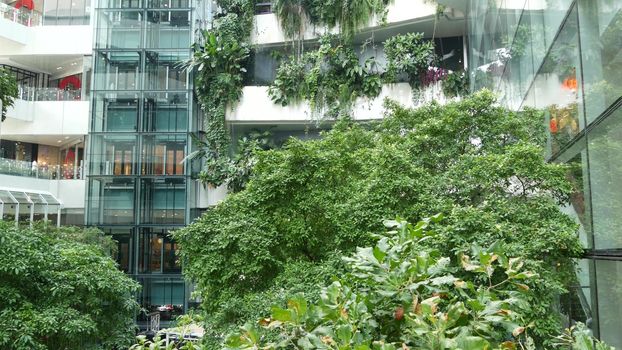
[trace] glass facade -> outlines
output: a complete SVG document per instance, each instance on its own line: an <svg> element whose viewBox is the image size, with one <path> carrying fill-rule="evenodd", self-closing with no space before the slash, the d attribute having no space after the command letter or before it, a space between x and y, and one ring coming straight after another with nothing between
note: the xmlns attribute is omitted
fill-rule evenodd
<svg viewBox="0 0 622 350"><path fill-rule="evenodd" d="M502 102L512 108L534 107L544 111L543 126L548 132L547 159L570 164L568 178L576 188L569 203L563 210L580 222L579 236L586 249L585 259L579 259L576 284L568 287L571 291L560 299L560 310L568 322L579 321L586 323L597 336L616 348L622 348L622 336L620 332L622 276L622 220L619 215L622 205L622 192L617 185L622 177L622 122L622 2L609 0L520 0L492 1L472 0L469 5L469 65L472 89L488 88L499 93Z"/></svg>
<svg viewBox="0 0 622 350"><path fill-rule="evenodd" d="M189 152L189 134L194 131L191 76L178 64L190 57L192 10L188 1L116 0L101 0L95 8L95 34L93 61L92 115L88 164L87 224L101 227L118 241L117 261L121 268L143 284L143 288L138 297L141 304L148 313L159 313L162 321L172 320L186 309L189 295L176 254L177 244L170 238L170 232L189 223L191 195L194 182L190 180L190 170L181 162ZM148 315L139 315L139 321L148 321Z"/></svg>

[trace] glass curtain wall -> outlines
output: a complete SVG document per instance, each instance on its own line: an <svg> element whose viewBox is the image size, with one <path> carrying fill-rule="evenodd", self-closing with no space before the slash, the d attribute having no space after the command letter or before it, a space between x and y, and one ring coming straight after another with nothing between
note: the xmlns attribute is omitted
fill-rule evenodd
<svg viewBox="0 0 622 350"><path fill-rule="evenodd" d="M619 215L622 208L622 192L620 184L622 177L622 0L537 0L488 1L472 0L469 6L469 58L472 90L488 88L499 93L502 102L512 108L534 107L543 111L544 118L542 126L548 133L546 157L551 161L571 164L567 177L576 188L564 210L580 224L578 235L586 250L585 257L576 262L578 266L576 283L569 287L570 292L560 298L560 312L569 324L576 321L584 322L591 328L594 334L616 348L622 348L622 334L620 329L622 290L622 220Z"/></svg>
<svg viewBox="0 0 622 350"><path fill-rule="evenodd" d="M179 63L190 58L192 10L188 1L170 0L99 0L94 14L96 21L93 66L92 116L90 133L87 224L101 227L119 242L117 259L119 267L144 284L139 299L144 309L152 313L159 313L162 321L171 320L185 310L189 296L176 255L177 245L169 236L172 231L189 223L189 193L194 193L188 170L182 162L190 150L189 133L195 131L192 116L192 86L189 73L179 67ZM138 321L148 321L148 315L140 315Z"/></svg>

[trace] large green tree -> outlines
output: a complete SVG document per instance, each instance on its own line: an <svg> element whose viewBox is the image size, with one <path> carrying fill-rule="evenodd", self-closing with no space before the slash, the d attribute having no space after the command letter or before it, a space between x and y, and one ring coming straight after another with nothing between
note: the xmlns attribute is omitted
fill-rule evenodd
<svg viewBox="0 0 622 350"><path fill-rule="evenodd" d="M196 282L211 324L210 329L218 330L266 313L271 303L283 302L289 290L314 291L311 285L325 282L340 269L334 253L353 251L355 247L372 244L374 232L379 232L383 220L398 215L410 221L440 213L444 213L448 220L426 244L447 256L470 249L475 243L486 247L496 241L503 242L508 255L523 258L528 269L537 272L541 281L527 298L533 305L526 317L536 325L533 335L538 342L557 334L558 320L549 307L555 297L573 277L571 258L580 255L581 248L576 236L577 225L559 210L559 205L566 202L573 190L565 175L568 169L563 165L546 163L543 158L544 130L541 114L535 111L515 112L498 106L492 93L482 92L471 97L444 105L433 103L418 109L406 109L390 103L384 121L363 125L342 121L319 140L309 141L291 140L283 149L261 152L246 190L230 196L191 225L174 234L180 243L185 274Z"/></svg>
<svg viewBox="0 0 622 350"><path fill-rule="evenodd" d="M1 109L1 117L0 121L4 121L6 117L6 113L9 107L13 106L14 100L18 94L18 89L15 77L9 72L1 68L0 69L0 99L2 108Z"/></svg>
<svg viewBox="0 0 622 350"><path fill-rule="evenodd" d="M138 284L118 269L114 260L109 256L114 242L97 229L57 228L41 226L34 228L16 228L13 222L0 222L0 245L2 249L0 256L0 349L112 349L127 346L132 343L135 332L134 318L139 308L133 295L139 288Z"/></svg>

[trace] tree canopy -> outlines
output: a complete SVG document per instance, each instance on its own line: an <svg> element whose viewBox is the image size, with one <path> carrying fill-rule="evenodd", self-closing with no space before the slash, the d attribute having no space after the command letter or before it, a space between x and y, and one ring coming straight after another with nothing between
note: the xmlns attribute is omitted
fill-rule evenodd
<svg viewBox="0 0 622 350"><path fill-rule="evenodd" d="M2 108L1 109L1 117L0 122L5 120L8 108L12 106L15 98L17 98L18 93L18 89L16 80L14 76L9 72L5 71L4 69L0 68L0 99Z"/></svg>
<svg viewBox="0 0 622 350"><path fill-rule="evenodd" d="M133 297L140 286L118 269L115 261L109 256L114 242L97 229L84 229L65 227L58 229L41 225L34 228L16 228L14 223L0 221L0 244L3 248L0 257L0 335L0 348L7 349L109 349L131 345L135 333L134 318L139 308Z"/></svg>
<svg viewBox="0 0 622 350"><path fill-rule="evenodd" d="M491 92L481 92L470 97L444 105L433 103L417 109L407 109L388 102L385 119L377 123L359 124L343 120L318 140L304 141L292 139L281 149L261 152L246 189L229 197L192 224L174 234L180 245L185 274L195 281L213 330L234 325L267 313L271 304L284 302L287 293L301 289L317 299L310 286L325 283L343 268L334 256L354 251L356 246L370 246L384 219L400 216L411 222L442 212L447 221L425 245L448 257L469 250L474 244L486 246L498 241L504 245L508 256L522 257L528 269L538 273L540 281L526 301L533 304L526 316L535 325L533 335L539 343L557 333L559 322L550 309L551 301L574 277L572 259L581 253L576 223L560 211L559 205L567 202L574 189L565 177L566 165L546 163L542 157L545 138L542 115L535 111L514 112L499 106Z"/></svg>

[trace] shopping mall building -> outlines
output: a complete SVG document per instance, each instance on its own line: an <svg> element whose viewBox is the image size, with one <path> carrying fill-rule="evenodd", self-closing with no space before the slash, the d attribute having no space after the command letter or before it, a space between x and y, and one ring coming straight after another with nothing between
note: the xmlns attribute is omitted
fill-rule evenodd
<svg viewBox="0 0 622 350"><path fill-rule="evenodd" d="M0 128L0 212L4 220L27 221L47 218L62 224L98 226L119 241L118 266L144 285L138 300L147 311L160 312L164 322L193 306L192 285L184 280L175 254L177 246L167 233L187 224L226 196L226 188L203 187L195 177L201 165L180 162L194 149L189 135L203 131L204 117L193 94L193 77L178 64L189 58L197 30L209 27L218 8L208 0L1 0L0 5L0 66L14 74L19 84L19 96ZM426 0L393 0L384 20L375 19L353 39L359 45L372 36L377 45L360 53L362 58L381 54L383 41L399 33L420 32L435 43L444 69L468 71L472 90L488 88L498 93L501 103L515 109L532 107L546 111L542 126L549 134L546 157L552 161L575 164L569 177L579 190L564 210L581 224L580 236L586 248L585 258L579 261L578 285L560 300L559 309L566 319L586 322L594 333L612 345L622 348L619 320L622 313L622 214L622 146L622 0L439 0L440 7ZM273 103L267 92L277 66L274 51L283 51L290 44L268 2L258 4L252 36L253 52L241 101L226 112L227 126L233 141L253 130L270 130L277 143L289 137L316 137L320 126L311 119L308 104L284 107ZM382 102L387 96L408 107L419 103L408 83L385 84L379 97L354 107L354 120L382 119ZM444 101L443 90L434 85L423 94L424 99ZM311 46L323 28L311 28L302 36Z"/></svg>

